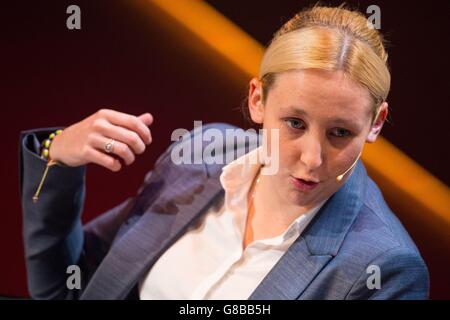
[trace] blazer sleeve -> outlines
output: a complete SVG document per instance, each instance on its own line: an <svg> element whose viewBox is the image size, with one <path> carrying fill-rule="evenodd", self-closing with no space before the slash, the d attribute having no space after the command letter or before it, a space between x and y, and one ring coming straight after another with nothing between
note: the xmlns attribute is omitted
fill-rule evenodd
<svg viewBox="0 0 450 320"><path fill-rule="evenodd" d="M82 290L68 289L66 283L68 277L67 268L71 265L76 265L81 268L82 280L81 288L85 288L91 276L108 251L121 225L128 216L136 201L137 197L128 199L114 208L101 215L83 227L81 221L85 195L85 166L73 167L62 165L51 166L42 187L38 201L34 203L32 199L42 178L47 162L38 155L41 141L57 128L45 128L21 132L20 136L19 159L19 170L20 192L23 215L23 233L28 285L29 292L32 298L39 299L76 299L81 295ZM151 170L146 176L144 183L138 193L142 191L145 185L149 184L154 177ZM170 148L158 158L154 168L170 153Z"/></svg>
<svg viewBox="0 0 450 320"><path fill-rule="evenodd" d="M364 299L387 300L397 299L402 300L421 300L429 298L429 276L427 268L419 253L409 248L400 247L396 247L385 252L373 260L362 273L347 295L345 299ZM372 284L374 283L370 277L375 274L369 266L374 266L378 268L380 277L379 288L373 287L369 288L368 282Z"/></svg>

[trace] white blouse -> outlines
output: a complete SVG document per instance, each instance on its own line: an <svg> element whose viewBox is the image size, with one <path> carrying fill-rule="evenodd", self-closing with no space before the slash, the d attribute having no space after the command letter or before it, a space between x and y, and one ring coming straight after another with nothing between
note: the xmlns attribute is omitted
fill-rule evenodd
<svg viewBox="0 0 450 320"><path fill-rule="evenodd" d="M301 233L326 201L294 220L283 233L275 237L252 242L243 250L243 241L247 209L247 195L253 181L260 167L259 163L253 164L237 159L222 168L220 181L226 193L221 205L211 207L200 222L191 228L164 253L139 283L140 299L247 299L277 262ZM248 158L254 152L258 152L258 148L243 156Z"/></svg>

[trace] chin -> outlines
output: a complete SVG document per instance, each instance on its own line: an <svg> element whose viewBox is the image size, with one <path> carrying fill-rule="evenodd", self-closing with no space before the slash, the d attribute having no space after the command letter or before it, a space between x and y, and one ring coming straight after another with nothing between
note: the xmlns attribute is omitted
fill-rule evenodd
<svg viewBox="0 0 450 320"><path fill-rule="evenodd" d="M314 194L308 193L309 194L302 193L302 192L291 187L288 191L287 194L287 199L291 204L295 205L302 206L310 204L312 200L316 198L316 192L312 193Z"/></svg>

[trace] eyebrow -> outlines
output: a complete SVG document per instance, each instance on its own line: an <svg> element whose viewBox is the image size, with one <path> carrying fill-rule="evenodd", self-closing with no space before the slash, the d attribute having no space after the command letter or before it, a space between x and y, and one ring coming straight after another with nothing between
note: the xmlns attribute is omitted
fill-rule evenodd
<svg viewBox="0 0 450 320"><path fill-rule="evenodd" d="M306 111L301 108L294 106L293 107L292 105L288 107L286 111L294 113L294 114L305 115L307 116L308 115Z"/></svg>
<svg viewBox="0 0 450 320"><path fill-rule="evenodd" d="M359 127L359 124L351 120L340 118L334 118L330 121L337 124L340 124L350 126L355 126ZM300 107L292 106L292 105L287 108L286 107L286 111L296 114L301 115L308 116L308 113Z"/></svg>

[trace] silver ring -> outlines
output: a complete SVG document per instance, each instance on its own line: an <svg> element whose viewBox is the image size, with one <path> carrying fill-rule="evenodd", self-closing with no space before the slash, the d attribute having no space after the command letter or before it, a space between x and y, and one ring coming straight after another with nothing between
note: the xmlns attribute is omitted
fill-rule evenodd
<svg viewBox="0 0 450 320"><path fill-rule="evenodd" d="M104 148L105 152L109 154L109 153L113 153L115 141L116 140L112 139L107 143L105 144Z"/></svg>

